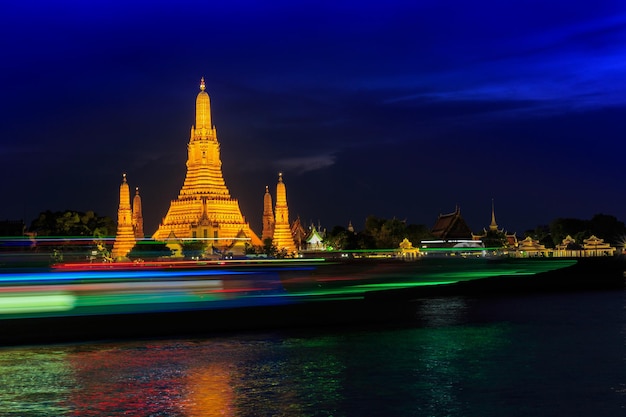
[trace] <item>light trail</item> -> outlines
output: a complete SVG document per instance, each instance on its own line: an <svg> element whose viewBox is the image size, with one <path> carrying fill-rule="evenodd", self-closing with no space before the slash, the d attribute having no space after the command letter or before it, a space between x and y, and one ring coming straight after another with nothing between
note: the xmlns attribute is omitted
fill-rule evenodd
<svg viewBox="0 0 626 417"><path fill-rule="evenodd" d="M399 262L309 262L292 260L280 262L227 262L199 267L182 264L180 268L159 269L155 267L126 269L127 265L106 270L85 268L77 270L70 267L44 272L0 273L0 319L159 312L315 302L321 300L362 299L367 292L448 284L497 276L531 276L538 273L573 265L576 260L518 261L510 263L489 262L474 260Z"/></svg>

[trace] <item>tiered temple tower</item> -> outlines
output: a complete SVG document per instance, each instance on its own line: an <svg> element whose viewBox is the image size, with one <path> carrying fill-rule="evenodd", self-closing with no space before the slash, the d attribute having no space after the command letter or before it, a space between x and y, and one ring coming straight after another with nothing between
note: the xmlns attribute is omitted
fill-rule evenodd
<svg viewBox="0 0 626 417"><path fill-rule="evenodd" d="M123 181L120 187L120 199L118 211L118 223L116 236L112 252L112 256L113 260L117 260L124 259L134 246L136 242L133 227L133 217L130 202L130 193L126 178L126 174L123 174Z"/></svg>
<svg viewBox="0 0 626 417"><path fill-rule="evenodd" d="M203 77L196 101L196 125L192 126L188 149L187 171L183 186L176 200L172 200L169 210L153 236L155 240L164 241L169 238L188 239L209 239L213 245L223 250L229 247L243 234L252 245L259 246L263 243L252 230L241 213L237 199L232 199L223 179L219 145L215 128L211 123L210 100Z"/></svg>
<svg viewBox="0 0 626 417"><path fill-rule="evenodd" d="M133 200L132 213L132 222L134 233L135 239L138 240L144 239L143 222L142 209L141 198L139 194L139 187L136 188L136 193Z"/></svg>
<svg viewBox="0 0 626 417"><path fill-rule="evenodd" d="M272 198L269 192L269 188L267 185L266 188L264 198L263 224L262 236L262 240L268 239L272 239L274 234L275 222L272 206Z"/></svg>
<svg viewBox="0 0 626 417"><path fill-rule="evenodd" d="M296 247L293 238L289 221L289 217L286 194L286 188L283 182L282 173L280 173L276 191L275 223L273 238L273 245L279 250L284 250L288 253L292 253L296 251Z"/></svg>

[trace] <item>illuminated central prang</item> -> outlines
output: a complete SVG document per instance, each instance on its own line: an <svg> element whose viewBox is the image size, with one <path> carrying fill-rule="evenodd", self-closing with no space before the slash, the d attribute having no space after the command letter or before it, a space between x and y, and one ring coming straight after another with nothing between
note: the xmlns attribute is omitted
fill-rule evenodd
<svg viewBox="0 0 626 417"><path fill-rule="evenodd" d="M169 238L186 239L207 239L215 247L222 249L228 248L243 235L251 245L262 245L261 241L251 229L241 213L237 199L232 199L223 178L219 144L215 128L211 123L210 99L205 86L204 78L202 78L199 92L196 99L196 125L192 126L188 148L187 171L184 183L177 199L172 201L166 216L153 236L155 240L164 241Z"/></svg>

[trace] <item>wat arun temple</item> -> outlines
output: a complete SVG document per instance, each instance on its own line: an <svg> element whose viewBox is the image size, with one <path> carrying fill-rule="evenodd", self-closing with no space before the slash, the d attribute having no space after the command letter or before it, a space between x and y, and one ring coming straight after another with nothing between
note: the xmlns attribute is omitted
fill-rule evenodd
<svg viewBox="0 0 626 417"><path fill-rule="evenodd" d="M188 148L187 171L184 183L177 199L172 200L168 212L152 237L159 241L164 241L173 236L180 239L200 238L221 240L220 246L228 246L237 238L248 238L253 246L262 245L261 240L252 230L242 214L237 200L232 198L223 178L219 144L215 127L212 125L210 100L203 78L196 100L196 124L192 126Z"/></svg>
<svg viewBox="0 0 626 417"><path fill-rule="evenodd" d="M212 124L210 98L203 77L196 100L195 125L191 127L186 166L187 170L184 182L177 199L171 201L169 209L152 238L156 241L169 242L173 241L204 240L208 241L212 247L220 251L227 251L236 246L247 244L253 246L262 246L263 242L255 233L242 215L237 199L232 198L223 178L219 144L216 129ZM277 188L276 215L267 219L268 201L268 190L266 186L263 229L263 239L271 237L275 246L280 250L293 253L297 250L290 230L285 186L280 173ZM130 195L125 175L120 190L120 204L118 212L118 232L116 238L114 254L115 259L123 258L132 248L139 237L137 233L133 233L133 225L142 218L140 199L138 207L130 207ZM134 204L138 197L138 192Z"/></svg>

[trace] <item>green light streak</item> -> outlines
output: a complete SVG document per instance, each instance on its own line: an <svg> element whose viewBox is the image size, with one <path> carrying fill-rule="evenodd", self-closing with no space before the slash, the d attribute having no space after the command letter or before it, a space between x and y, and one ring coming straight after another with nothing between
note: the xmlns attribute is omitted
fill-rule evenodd
<svg viewBox="0 0 626 417"><path fill-rule="evenodd" d="M53 312L68 311L74 308L76 297L67 293L29 293L27 294L12 295L10 296L4 295L0 296L0 314L11 314L32 313Z"/></svg>

